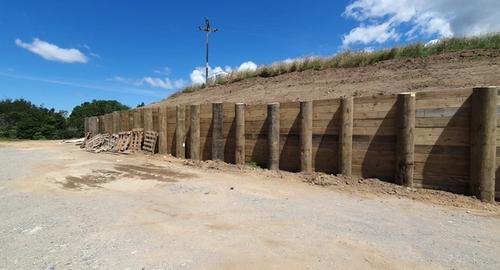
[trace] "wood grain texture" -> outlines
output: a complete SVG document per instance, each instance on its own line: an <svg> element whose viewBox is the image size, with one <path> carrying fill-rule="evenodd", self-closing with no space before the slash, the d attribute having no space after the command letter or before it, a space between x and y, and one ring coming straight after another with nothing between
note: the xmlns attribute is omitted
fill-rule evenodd
<svg viewBox="0 0 500 270"><path fill-rule="evenodd" d="M484 201L491 202L495 201L495 176L496 150L497 102L497 87L482 87L473 89L472 100L471 151L471 193L475 195L480 199Z"/></svg>
<svg viewBox="0 0 500 270"><path fill-rule="evenodd" d="M353 113L354 106L352 97L346 97L341 99L341 115L340 136L339 147L340 145L339 154L339 165L340 173L349 177L352 173L352 165L353 131L353 119L354 111Z"/></svg>
<svg viewBox="0 0 500 270"><path fill-rule="evenodd" d="M415 142L414 138L415 132L415 93L406 93L404 94L398 94L398 103L397 101L398 110L397 145L396 151L396 183L410 187L413 187L414 163L414 154Z"/></svg>
<svg viewBox="0 0 500 270"><path fill-rule="evenodd" d="M245 164L245 104L241 103L237 103L235 106L235 119L236 123L235 138L235 164Z"/></svg>
<svg viewBox="0 0 500 270"><path fill-rule="evenodd" d="M268 115L267 113L268 121L268 133L269 165L270 170L279 170L280 148L280 107L280 103L269 103L268 106Z"/></svg>

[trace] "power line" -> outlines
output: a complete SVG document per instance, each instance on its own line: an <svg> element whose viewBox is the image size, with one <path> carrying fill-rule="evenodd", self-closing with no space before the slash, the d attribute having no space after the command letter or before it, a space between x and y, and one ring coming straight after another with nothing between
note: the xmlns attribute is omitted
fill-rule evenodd
<svg viewBox="0 0 500 270"><path fill-rule="evenodd" d="M208 82L209 64L209 34L212 33L218 32L218 29L216 28L212 28L210 25L210 23L208 17L205 17L205 26L204 28L200 26L198 29L199 29L199 31L205 32L206 36L206 57L205 80L206 78L205 82L208 86Z"/></svg>

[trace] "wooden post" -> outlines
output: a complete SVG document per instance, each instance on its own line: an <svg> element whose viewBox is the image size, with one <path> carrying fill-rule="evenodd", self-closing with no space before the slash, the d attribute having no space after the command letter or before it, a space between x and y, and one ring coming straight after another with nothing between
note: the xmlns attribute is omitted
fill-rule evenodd
<svg viewBox="0 0 500 270"><path fill-rule="evenodd" d="M128 110L124 110L120 112L121 124L120 131L125 132L129 130L129 119Z"/></svg>
<svg viewBox="0 0 500 270"><path fill-rule="evenodd" d="M415 146L414 142L415 126L415 93L402 93L397 95L397 138L396 161L396 172L395 179L397 184L403 185L409 187L413 187L414 161L414 152Z"/></svg>
<svg viewBox="0 0 500 270"><path fill-rule="evenodd" d="M104 115L100 115L102 116L98 116L98 133L103 134L105 133L105 126Z"/></svg>
<svg viewBox="0 0 500 270"><path fill-rule="evenodd" d="M224 148L225 144L223 130L224 113L223 108L223 103L213 103L212 108L212 113L213 117L212 118L213 123L212 136L212 160L219 160L224 161Z"/></svg>
<svg viewBox="0 0 500 270"><path fill-rule="evenodd" d="M142 119L141 110L139 109L135 109L133 115L133 119L134 123L133 127L136 128L141 128L142 126Z"/></svg>
<svg viewBox="0 0 500 270"><path fill-rule="evenodd" d="M279 144L280 122L279 103L269 103L267 108L268 108L267 116L268 118L268 138L269 160L269 170L279 170Z"/></svg>
<svg viewBox="0 0 500 270"><path fill-rule="evenodd" d="M312 168L312 132L313 106L312 101L305 101L300 103L300 139L301 161L301 171L310 173L313 169Z"/></svg>
<svg viewBox="0 0 500 270"><path fill-rule="evenodd" d="M185 138L186 134L185 129L185 106L183 105L177 105L176 110L176 127L175 131L176 143L176 150L175 148L176 157L181 158L185 158Z"/></svg>
<svg viewBox="0 0 500 270"><path fill-rule="evenodd" d="M341 100L341 120L339 142L339 170L341 174L347 176L351 176L352 172L352 145L353 123L353 97L343 97Z"/></svg>
<svg viewBox="0 0 500 270"><path fill-rule="evenodd" d="M168 147L167 126L167 121L168 117L167 112L167 106L161 106L159 110L159 136L158 140L159 146L158 144L159 153L162 154L167 154L168 152Z"/></svg>
<svg viewBox="0 0 500 270"><path fill-rule="evenodd" d="M113 114L112 112L105 115L106 127L106 131L108 134L112 134L113 132L113 123L114 117L113 119Z"/></svg>
<svg viewBox="0 0 500 270"><path fill-rule="evenodd" d="M121 116L119 111L114 111L112 115L113 119L113 124L112 133L114 133L116 134L120 132L121 126Z"/></svg>
<svg viewBox="0 0 500 270"><path fill-rule="evenodd" d="M94 116L93 116L89 118L89 124L88 122L89 127L89 131L87 132L91 133L91 136L98 134L98 118Z"/></svg>
<svg viewBox="0 0 500 270"><path fill-rule="evenodd" d="M140 113L140 120L141 126L139 127L145 130L143 131L147 131L145 129L145 113L146 109L143 107L142 107L139 109Z"/></svg>
<svg viewBox="0 0 500 270"><path fill-rule="evenodd" d="M235 119L236 123L235 138L235 163L240 165L245 164L245 104L241 103L235 103Z"/></svg>
<svg viewBox="0 0 500 270"><path fill-rule="evenodd" d="M153 116L152 109L150 108L146 108L142 109L143 113L144 129L145 133L147 131L152 131L154 130L153 125Z"/></svg>
<svg viewBox="0 0 500 270"><path fill-rule="evenodd" d="M134 115L134 110L128 110L128 119L129 123L128 126L128 130L132 130L133 129L135 125L134 122L135 124Z"/></svg>
<svg viewBox="0 0 500 270"><path fill-rule="evenodd" d="M189 138L190 142L190 158L194 160L200 160L200 105L191 105L190 110L190 134Z"/></svg>
<svg viewBox="0 0 500 270"><path fill-rule="evenodd" d="M497 109L497 87L479 87L473 89L471 100L472 109L471 122L471 168L470 172L471 182L471 193L483 201L492 202L495 200L496 141Z"/></svg>

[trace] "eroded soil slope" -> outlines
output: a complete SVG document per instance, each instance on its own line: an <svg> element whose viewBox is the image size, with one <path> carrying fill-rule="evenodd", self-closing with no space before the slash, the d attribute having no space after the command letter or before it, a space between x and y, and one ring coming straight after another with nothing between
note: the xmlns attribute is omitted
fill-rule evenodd
<svg viewBox="0 0 500 270"><path fill-rule="evenodd" d="M262 103L276 101L280 102L304 100L337 98L346 95L368 95L391 94L412 91L436 91L447 89L469 88L480 85L500 85L500 50L476 50L448 53L423 58L400 60L389 60L370 66L358 68L343 68L318 71L310 70L302 72L295 72L271 78L253 78L226 85L215 86L192 93L186 93L174 95L161 103L170 105L217 102L223 101L234 102L243 102L249 104Z"/></svg>

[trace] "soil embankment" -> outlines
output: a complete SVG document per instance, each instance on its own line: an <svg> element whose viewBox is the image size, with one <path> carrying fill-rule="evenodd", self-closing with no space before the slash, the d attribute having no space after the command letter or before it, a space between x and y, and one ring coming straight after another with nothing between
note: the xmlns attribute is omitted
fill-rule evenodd
<svg viewBox="0 0 500 270"><path fill-rule="evenodd" d="M391 94L413 91L437 91L447 89L454 89L469 88L480 85L500 85L500 50L473 50L447 53L421 58L397 60L388 60L369 66L357 68L344 68L330 69L319 71L311 70L300 72L294 72L274 77L266 78L256 77L225 85L214 86L191 93L183 93L175 95L155 105L162 104L170 105L218 102L224 101L231 102L243 102L249 104L337 98L346 95L365 96Z"/></svg>

